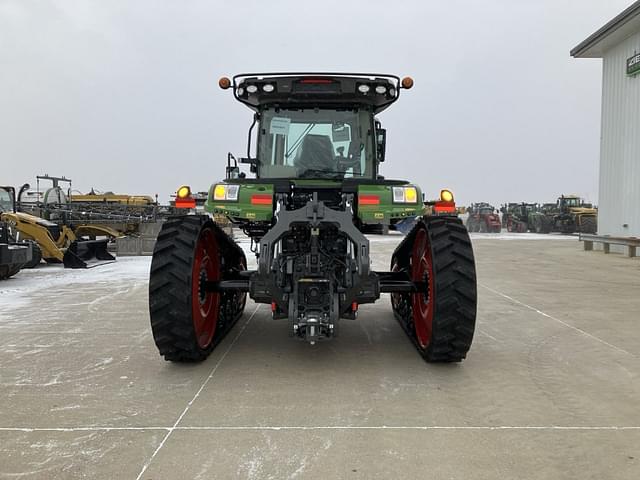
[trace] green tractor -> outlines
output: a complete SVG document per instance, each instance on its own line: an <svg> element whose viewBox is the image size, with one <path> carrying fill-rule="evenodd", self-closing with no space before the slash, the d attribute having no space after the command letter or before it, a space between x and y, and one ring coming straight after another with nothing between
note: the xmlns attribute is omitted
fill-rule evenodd
<svg viewBox="0 0 640 480"><path fill-rule="evenodd" d="M532 204L531 208L528 213L528 228L530 232L547 234L551 232L553 227L553 218L548 215L545 205L536 204Z"/></svg>
<svg viewBox="0 0 640 480"><path fill-rule="evenodd" d="M502 206L500 210L502 214L502 225L508 232L517 233L526 233L529 229L529 223L530 214L535 208L535 204L522 202L523 203L509 203Z"/></svg>
<svg viewBox="0 0 640 480"><path fill-rule="evenodd" d="M159 353L169 361L200 361L205 359L243 313L248 294L255 302L269 305L273 319L288 321L290 335L313 344L336 337L340 320L356 320L360 305L376 302L382 293L390 293L394 316L428 362L456 362L464 359L471 345L475 326L477 289L473 249L466 229L457 217L452 192L443 189L430 214L425 216L420 187L403 180L387 180L378 171L385 158L386 132L376 116L398 99L401 89L411 88L414 80L390 75L366 74L288 73L284 74L244 74L218 81L222 90L231 88L235 99L253 110L253 121L249 129L247 156L238 160L229 153L225 180L211 185L205 207L208 214L175 216L166 221L157 239L150 272L149 299L151 326ZM417 221L392 254L389 271L372 271L370 244L362 229L381 220L391 225L417 216ZM251 249L257 258L257 270L248 270L244 251L213 219L222 215L251 239ZM190 203L190 187L184 186L177 190L177 202ZM246 164L255 178L248 178L237 164ZM258 145L253 156L251 143Z"/></svg>

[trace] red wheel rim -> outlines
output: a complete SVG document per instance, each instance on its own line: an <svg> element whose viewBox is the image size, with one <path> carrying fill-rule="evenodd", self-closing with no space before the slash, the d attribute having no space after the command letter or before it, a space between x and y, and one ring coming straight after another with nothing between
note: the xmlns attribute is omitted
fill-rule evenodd
<svg viewBox="0 0 640 480"><path fill-rule="evenodd" d="M204 229L200 234L196 243L192 274L192 316L197 342L200 348L205 348L210 345L214 335L217 323L220 303L220 293L209 292L205 288L205 281L220 281L220 260L218 254L217 242L213 233L210 229Z"/></svg>
<svg viewBox="0 0 640 480"><path fill-rule="evenodd" d="M391 293L391 300L392 306L394 309L398 308L399 302L400 304L401 294L397 293ZM391 271L394 272L398 272L400 269L399 265L396 259L394 259Z"/></svg>
<svg viewBox="0 0 640 480"><path fill-rule="evenodd" d="M239 304L243 309L246 304L246 300L247 294L246 292L243 292L239 293ZM238 268L241 271L245 271L247 270L246 259L241 259Z"/></svg>
<svg viewBox="0 0 640 480"><path fill-rule="evenodd" d="M416 337L419 344L422 348L426 348L430 341L433 327L434 299L433 270L431 250L426 230L422 227L417 233L414 242L411 263L412 280L416 282L423 282L427 285L423 290L412 294L412 303L413 319Z"/></svg>

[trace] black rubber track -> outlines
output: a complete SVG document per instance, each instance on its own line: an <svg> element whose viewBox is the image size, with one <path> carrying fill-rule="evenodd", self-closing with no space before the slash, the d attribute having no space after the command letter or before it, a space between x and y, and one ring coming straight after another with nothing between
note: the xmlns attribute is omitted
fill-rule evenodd
<svg viewBox="0 0 640 480"><path fill-rule="evenodd" d="M434 297L434 313L431 338L429 343L424 349L417 340L413 322L411 294L392 294L392 303L395 316L424 359L429 362L458 362L465 358L472 343L475 327L477 303L477 290L474 258L471 242L466 229L460 220L454 217L423 217L397 248L392 258L392 268L403 270L410 272L411 267L410 262L412 247L418 228L426 228L431 249L434 266L434 278L430 280L435 282Z"/></svg>
<svg viewBox="0 0 640 480"><path fill-rule="evenodd" d="M32 260L24 265L23 268L34 268L40 264L42 260L42 251L38 243L34 241L30 241L32 248Z"/></svg>
<svg viewBox="0 0 640 480"><path fill-rule="evenodd" d="M16 274L21 270L22 264L10 264L8 265L4 265L0 266L0 280L8 279L9 278Z"/></svg>
<svg viewBox="0 0 640 480"><path fill-rule="evenodd" d="M192 362L205 360L243 313L247 294L240 292L224 292L221 297L218 321L213 339L207 348L201 348L197 342L192 317L192 267L195 247L200 231L207 226L213 230L220 252L220 265L224 279L225 272L246 267L245 253L207 216L197 215L170 217L163 225L156 242L151 266L149 288L149 304L151 323L154 339L160 353L166 360L180 362Z"/></svg>

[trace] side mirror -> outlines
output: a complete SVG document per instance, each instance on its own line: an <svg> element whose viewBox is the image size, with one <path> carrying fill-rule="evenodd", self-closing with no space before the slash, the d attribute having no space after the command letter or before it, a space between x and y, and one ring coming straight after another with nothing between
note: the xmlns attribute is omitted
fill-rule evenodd
<svg viewBox="0 0 640 480"><path fill-rule="evenodd" d="M226 169L226 178L228 179L232 179L239 178L240 174L240 170L238 166L227 166Z"/></svg>
<svg viewBox="0 0 640 480"><path fill-rule="evenodd" d="M252 173L256 173L257 171L257 159L253 158L240 158L239 161L243 164L249 164L250 166L250 172Z"/></svg>
<svg viewBox="0 0 640 480"><path fill-rule="evenodd" d="M376 134L377 156L379 162L383 162L385 158L386 144L386 129L376 129Z"/></svg>

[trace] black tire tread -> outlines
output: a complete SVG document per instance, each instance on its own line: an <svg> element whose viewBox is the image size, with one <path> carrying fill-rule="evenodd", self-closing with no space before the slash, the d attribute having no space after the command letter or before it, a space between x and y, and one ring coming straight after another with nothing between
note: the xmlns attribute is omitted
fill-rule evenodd
<svg viewBox="0 0 640 480"><path fill-rule="evenodd" d="M434 269L435 293L435 307L431 340L425 348L421 347L416 337L413 320L410 294L400 294L394 303L394 314L401 325L425 360L429 362L458 362L464 359L472 343L475 327L477 303L477 289L474 257L471 243L467 230L459 219L452 217L423 217L397 248L392 258L392 269L394 264L406 269L410 269L409 261L413 242L418 228L426 228L431 246Z"/></svg>
<svg viewBox="0 0 640 480"><path fill-rule="evenodd" d="M40 264L42 260L42 251L38 243L34 241L29 241L32 247L32 260L26 263L22 268L30 268L28 269L34 268Z"/></svg>
<svg viewBox="0 0 640 480"><path fill-rule="evenodd" d="M201 348L197 342L191 314L191 278L193 254L200 231L206 226L212 228L218 242L222 262L246 261L243 251L206 215L189 215L178 217L172 217L164 223L158 236L154 250L150 272L149 291L149 306L151 325L154 339L159 352L167 361L182 362L193 362L205 360L243 313L244 305L240 306L235 293L222 293L218 322L213 340L207 348Z"/></svg>
<svg viewBox="0 0 640 480"><path fill-rule="evenodd" d="M579 228L580 233L584 233L595 234L597 231L597 221L595 217L587 216L581 217L580 226L580 230Z"/></svg>
<svg viewBox="0 0 640 480"><path fill-rule="evenodd" d="M4 280L9 278L13 276L19 272L22 268L22 264L8 264L6 265L0 265L0 280Z"/></svg>

